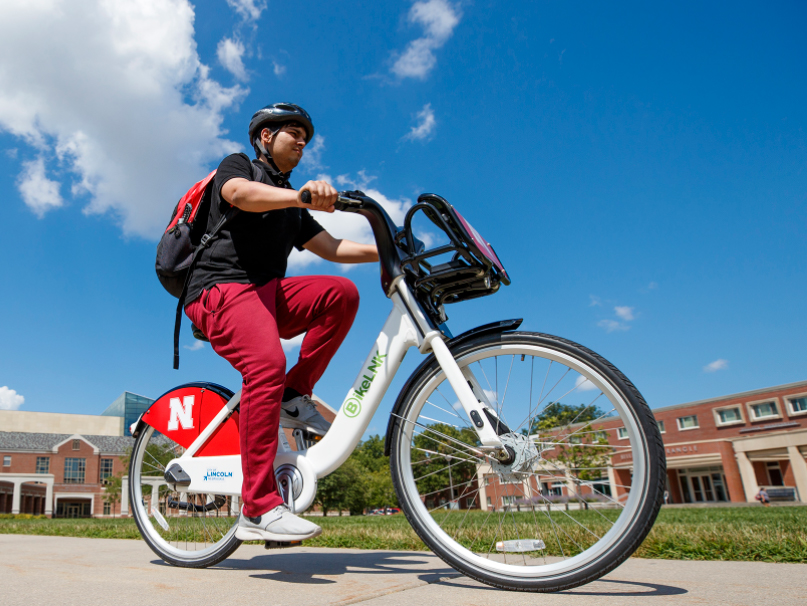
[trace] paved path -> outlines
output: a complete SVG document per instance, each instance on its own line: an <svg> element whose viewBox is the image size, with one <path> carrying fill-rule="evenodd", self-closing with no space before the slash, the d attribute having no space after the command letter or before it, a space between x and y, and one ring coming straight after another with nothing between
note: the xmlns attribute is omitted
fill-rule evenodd
<svg viewBox="0 0 807 606"><path fill-rule="evenodd" d="M365 606L491 606L511 602L519 606L659 604L746 605L774 604L778 606L807 604L807 565L722 562L692 562L632 559L600 581L559 594L521 594L497 591L458 575L429 553L306 548L266 551L260 546L242 546L228 561L207 570L178 569L162 564L142 541L0 535L0 603L4 606L61 606L116 605L181 606L185 604L236 604L244 606L305 606L361 604Z"/></svg>

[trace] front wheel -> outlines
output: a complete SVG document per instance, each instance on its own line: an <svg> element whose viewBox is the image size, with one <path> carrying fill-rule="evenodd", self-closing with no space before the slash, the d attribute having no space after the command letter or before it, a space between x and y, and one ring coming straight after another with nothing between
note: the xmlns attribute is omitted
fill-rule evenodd
<svg viewBox="0 0 807 606"><path fill-rule="evenodd" d="M451 350L455 359L481 401L487 401L500 423L499 435L511 454L510 460L501 463L480 447L477 435L436 360L423 367L408 382L396 408L391 439L391 473L400 504L414 529L430 549L455 569L486 584L510 590L550 592L571 588L593 581L618 566L636 550L651 529L662 502L665 478L665 458L660 433L649 407L631 382L606 360L580 345L550 335L520 332L478 337Z"/></svg>

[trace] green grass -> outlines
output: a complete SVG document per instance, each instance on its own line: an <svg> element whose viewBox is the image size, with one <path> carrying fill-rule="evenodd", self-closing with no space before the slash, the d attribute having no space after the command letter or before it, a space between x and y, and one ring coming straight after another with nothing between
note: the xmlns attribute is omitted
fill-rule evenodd
<svg viewBox="0 0 807 606"><path fill-rule="evenodd" d="M634 555L644 558L703 560L728 560L807 563L807 507L663 509L648 538ZM426 550L402 515L382 517L340 517L312 518L325 530L320 537L306 542L306 546L398 550ZM7 519L0 519L0 534L27 534L103 538L138 539L139 535L132 519ZM568 550L573 541L585 542L586 532L572 522L566 522L557 537L548 533L543 537L547 545L547 555L558 554L561 547ZM575 517L595 532L606 529L608 525L596 512L579 512ZM535 535L532 514L515 514L515 520L525 537ZM460 535L461 540L469 546L474 541L491 541L495 536L495 528L491 526L492 535L479 537ZM447 531L456 526L460 517L456 514L446 522ZM472 516L485 516L484 512L472 512Z"/></svg>

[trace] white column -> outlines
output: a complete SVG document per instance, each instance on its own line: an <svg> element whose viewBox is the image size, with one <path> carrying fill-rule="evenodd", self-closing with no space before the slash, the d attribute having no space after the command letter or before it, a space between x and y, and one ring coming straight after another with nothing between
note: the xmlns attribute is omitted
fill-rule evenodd
<svg viewBox="0 0 807 606"><path fill-rule="evenodd" d="M758 493L759 487L756 481L756 477L752 464L744 451L738 451L736 456L746 498L747 502L754 502L756 494Z"/></svg>
<svg viewBox="0 0 807 606"><path fill-rule="evenodd" d="M46 485L45 508L44 514L48 516L52 516L53 512L53 478L47 478L45 481Z"/></svg>
<svg viewBox="0 0 807 606"><path fill-rule="evenodd" d="M487 511L487 499L485 481L484 475L485 473L485 467L481 466L477 466L477 480L479 488L478 495L480 499L480 509L483 511Z"/></svg>
<svg viewBox="0 0 807 606"><path fill-rule="evenodd" d="M801 502L807 502L807 463L801 454L797 446L788 446L788 452L790 464L792 469Z"/></svg>
<svg viewBox="0 0 807 606"><path fill-rule="evenodd" d="M611 498L617 501L619 497L619 493L617 490L617 484L616 477L614 469L612 465L608 465L607 470L609 485L611 493Z"/></svg>
<svg viewBox="0 0 807 606"><path fill-rule="evenodd" d="M20 514L21 490L22 480L13 480L13 484L14 486L13 490L12 505L12 514Z"/></svg>
<svg viewBox="0 0 807 606"><path fill-rule="evenodd" d="M121 516L123 517L129 515L128 508L129 510L129 497L128 480L128 476L123 476L121 484Z"/></svg>
<svg viewBox="0 0 807 606"><path fill-rule="evenodd" d="M230 512L231 515L237 515L240 513L239 502L239 497L235 495L231 497Z"/></svg>
<svg viewBox="0 0 807 606"><path fill-rule="evenodd" d="M579 495L578 486L575 485L572 475L568 468L564 468L565 481L568 497L574 497Z"/></svg>
<svg viewBox="0 0 807 606"><path fill-rule="evenodd" d="M151 493L151 508L159 510L159 488L160 484L153 483Z"/></svg>

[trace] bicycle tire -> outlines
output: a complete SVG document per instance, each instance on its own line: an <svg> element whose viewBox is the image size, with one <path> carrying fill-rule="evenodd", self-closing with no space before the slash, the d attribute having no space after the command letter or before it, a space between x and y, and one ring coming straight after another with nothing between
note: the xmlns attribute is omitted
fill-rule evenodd
<svg viewBox="0 0 807 606"><path fill-rule="evenodd" d="M230 515L222 522L228 529L216 538L206 524L207 514L214 511L217 515L222 508L221 505L215 505L217 499L212 500L213 508L207 502L203 505L186 504L184 511L186 516L181 516L182 508L182 497L174 498L167 494L156 511L163 507L177 509L178 517L168 517L172 524L186 524L185 550L180 548L183 543L179 529L175 529L176 536L165 536L154 523L155 514L149 515L142 489L144 478L142 471L149 464L144 462L149 445L155 437L166 443L171 441L146 425L136 439L130 461L129 476L129 490L132 513L138 529L147 545L165 562L178 567L193 568L204 568L215 565L230 556L243 542L234 536L238 517ZM192 540L198 536L200 525L202 529L202 549L196 549L200 541ZM155 468L154 473L159 473L156 459L150 466ZM211 538L211 546L207 546L207 537ZM209 495L206 499L203 494L202 500L209 501ZM164 516L162 521L169 524ZM214 529L220 529L218 524Z"/></svg>
<svg viewBox="0 0 807 606"><path fill-rule="evenodd" d="M428 399L439 390L445 376L433 357L422 364L405 386L396 405L390 445L392 479L401 507L416 533L432 551L453 568L478 581L501 589L536 592L552 592L573 588L598 579L624 562L640 545L651 529L662 503L666 474L664 450L657 424L647 404L633 384L615 367L602 357L577 343L542 333L514 332L480 337L456 346L452 352L461 367L499 359L498 350L515 359L519 353L521 362L533 352L533 359L550 360L549 370L558 358L584 377L603 385L609 399L625 423L629 437L634 471L639 470L640 484L629 486L624 507L611 514L605 507L614 507L609 503L591 505L591 509L606 519L616 516L611 529L590 546L580 545L580 553L559 563L544 561L544 565L528 565L525 554L523 567L507 563L507 553L503 554L505 563L490 558L492 545L487 560L471 550L477 539L468 548L443 530L451 511L437 524L435 510L429 511L427 497L432 493L420 494L412 469L425 460L413 461L415 440L425 435L433 442L441 441L416 425L423 409L428 403L439 409ZM537 509L544 507L562 555L565 538L560 536L557 528L568 520L552 521L553 505L538 487L538 492L546 502L529 502L534 517ZM580 498L578 511L589 515L589 505ZM500 515L496 538L506 539ZM514 529L524 528L511 507ZM462 525L472 516L467 511L456 537L461 537ZM460 458L456 452L450 456L443 454L446 460ZM482 533L493 508L476 536ZM450 447L460 448L455 443L442 440ZM477 477L480 495L483 481ZM449 460L449 474L452 465L460 465ZM462 453L468 460L474 455ZM528 407L532 407L532 390ZM455 491L452 484L451 495L453 500ZM540 528L536 516L535 529Z"/></svg>

